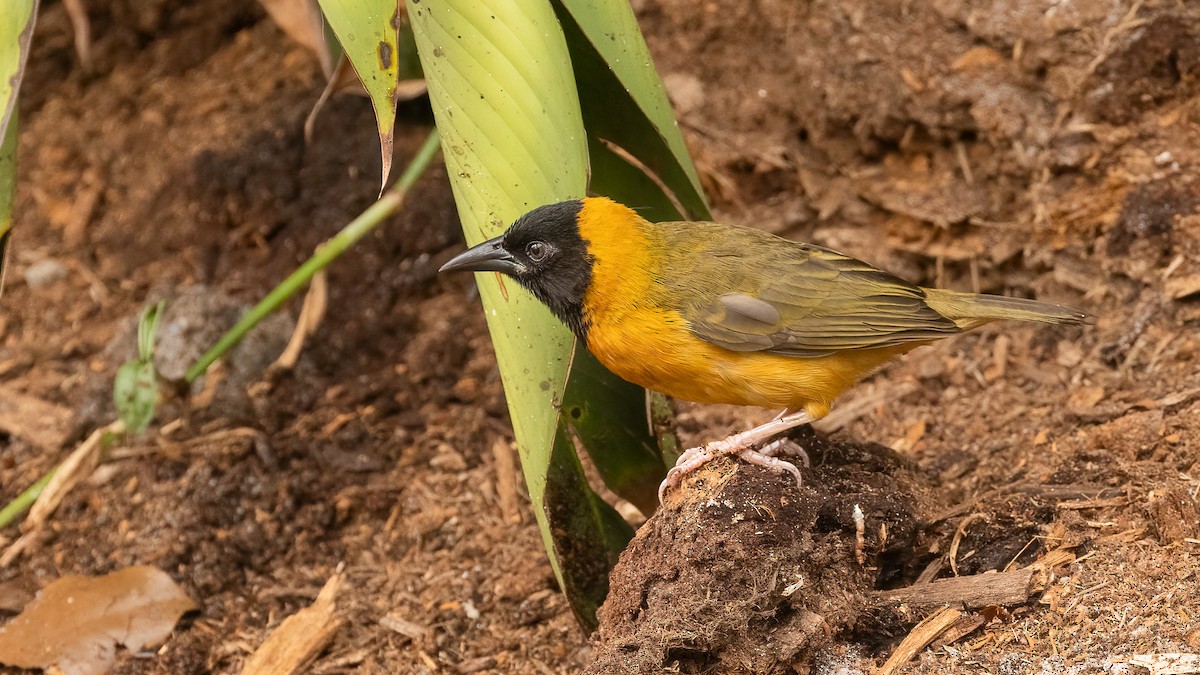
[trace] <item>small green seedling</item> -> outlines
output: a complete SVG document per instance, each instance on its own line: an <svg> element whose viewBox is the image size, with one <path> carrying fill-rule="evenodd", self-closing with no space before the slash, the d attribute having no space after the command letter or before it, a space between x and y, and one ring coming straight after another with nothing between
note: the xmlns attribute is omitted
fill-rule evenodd
<svg viewBox="0 0 1200 675"><path fill-rule="evenodd" d="M132 434L141 434L153 418L158 400L157 376L153 361L155 335L165 304L161 301L145 309L139 319L138 334L138 357L123 364L116 375L113 388L114 404L128 432Z"/></svg>

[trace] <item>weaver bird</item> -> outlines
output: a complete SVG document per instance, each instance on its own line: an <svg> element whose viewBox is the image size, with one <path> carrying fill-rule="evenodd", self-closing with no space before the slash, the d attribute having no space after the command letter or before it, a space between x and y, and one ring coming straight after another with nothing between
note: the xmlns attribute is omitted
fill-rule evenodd
<svg viewBox="0 0 1200 675"><path fill-rule="evenodd" d="M574 332L604 366L627 381L687 401L781 408L783 412L771 422L683 453L660 487L660 497L686 474L717 456L733 453L747 461L800 475L795 466L774 456L780 444L768 442L792 428L823 418L839 395L885 363L918 346L998 320L1021 320L1057 324L1083 324L1089 317L1076 309L1027 299L919 287L857 259L815 245L790 241L755 229L712 222L649 222L631 209L604 197L594 197L540 206L516 220L504 234L469 249L443 265L440 271L461 270L505 273L529 290Z"/></svg>

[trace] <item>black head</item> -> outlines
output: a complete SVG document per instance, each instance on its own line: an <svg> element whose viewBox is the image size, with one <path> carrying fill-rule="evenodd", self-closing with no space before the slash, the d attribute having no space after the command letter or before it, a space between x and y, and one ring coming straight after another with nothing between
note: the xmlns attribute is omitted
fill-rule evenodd
<svg viewBox="0 0 1200 675"><path fill-rule="evenodd" d="M528 289L582 339L586 340L587 327L583 315L583 302L591 280L592 259L587 250L587 244L579 233L578 216L583 205L579 199L538 207L521 217L502 235L477 245L457 256L441 267L439 271L494 271L506 274Z"/></svg>

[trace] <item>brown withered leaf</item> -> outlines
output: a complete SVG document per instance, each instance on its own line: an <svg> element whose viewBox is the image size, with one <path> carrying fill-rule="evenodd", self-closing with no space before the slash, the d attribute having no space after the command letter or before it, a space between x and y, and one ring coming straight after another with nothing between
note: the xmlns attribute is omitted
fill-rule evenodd
<svg viewBox="0 0 1200 675"><path fill-rule="evenodd" d="M0 628L0 664L23 668L56 669L74 675L88 675L106 672L115 661L117 645L136 653L165 642L181 615L196 609L196 604L161 570L148 566L136 566L98 577L66 576L46 586L22 613Z"/></svg>

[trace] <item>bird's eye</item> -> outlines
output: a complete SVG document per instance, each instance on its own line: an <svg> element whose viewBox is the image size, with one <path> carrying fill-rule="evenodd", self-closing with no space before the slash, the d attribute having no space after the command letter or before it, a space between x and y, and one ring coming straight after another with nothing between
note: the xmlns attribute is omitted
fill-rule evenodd
<svg viewBox="0 0 1200 675"><path fill-rule="evenodd" d="M540 241L533 241L528 244L526 248L526 253L530 260L534 262L541 262L546 258L549 252L549 247L544 243Z"/></svg>

